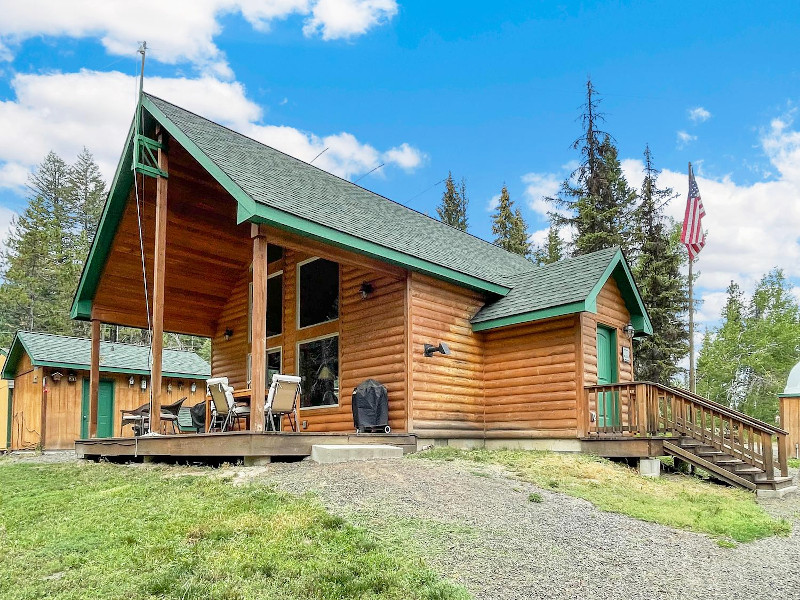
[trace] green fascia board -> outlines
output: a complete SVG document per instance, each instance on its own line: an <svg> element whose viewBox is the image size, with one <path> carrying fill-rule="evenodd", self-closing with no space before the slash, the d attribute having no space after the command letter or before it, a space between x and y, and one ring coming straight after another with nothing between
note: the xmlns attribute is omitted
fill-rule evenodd
<svg viewBox="0 0 800 600"><path fill-rule="evenodd" d="M89 370L91 365L72 363L68 363L53 361L44 361L38 360L32 362L33 366L77 370ZM100 366L100 372L151 376L151 372L148 370L124 368L114 368ZM208 378L203 375L187 373L162 372L162 377L169 377L190 379L203 380Z"/></svg>
<svg viewBox="0 0 800 600"><path fill-rule="evenodd" d="M403 267L425 273L470 288L503 296L507 294L510 288L476 278L382 246L265 205L255 201L246 193L145 95L142 100L142 105L167 131L237 202L237 222L241 223L246 221L270 225L302 236L311 238Z"/></svg>
<svg viewBox="0 0 800 600"><path fill-rule="evenodd" d="M648 335L653 335L653 329L632 274L629 269L622 251L618 250L587 298L586 302L587 310L597 313L597 297L609 278L613 275L631 316L631 323L637 333Z"/></svg>
<svg viewBox="0 0 800 600"><path fill-rule="evenodd" d="M8 380L12 380L15 378L16 368L23 354L27 352L22 341L15 332L15 335L11 345L10 344L8 355L2 370L2 379Z"/></svg>
<svg viewBox="0 0 800 600"><path fill-rule="evenodd" d="M511 316L494 319L471 324L474 332L521 324L564 315L573 314L586 311L586 303L581 301L571 303L547 308Z"/></svg>
<svg viewBox="0 0 800 600"><path fill-rule="evenodd" d="M793 398L800 397L800 393L782 393L777 395L780 398Z"/></svg>
<svg viewBox="0 0 800 600"><path fill-rule="evenodd" d="M132 155L132 147L134 135L134 122L130 127L126 143L115 174L101 217L73 302L70 313L71 319L87 320L91 318L92 303L103 269L120 221L130 189L133 184Z"/></svg>

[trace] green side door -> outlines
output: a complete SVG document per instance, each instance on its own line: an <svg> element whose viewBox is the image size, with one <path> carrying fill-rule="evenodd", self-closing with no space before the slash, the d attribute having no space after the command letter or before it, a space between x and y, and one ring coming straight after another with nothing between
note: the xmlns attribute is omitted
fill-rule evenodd
<svg viewBox="0 0 800 600"><path fill-rule="evenodd" d="M616 369L616 331L600 325L597 328L597 351L598 385L615 383L617 378ZM619 395L611 391L598 394L597 419L598 427L609 427L619 425Z"/></svg>
<svg viewBox="0 0 800 600"><path fill-rule="evenodd" d="M99 384L98 405L98 415L97 438L113 437L114 391L114 380L101 380ZM89 393L90 387L88 379L84 378L83 383L81 410L81 438L86 440L89 436Z"/></svg>

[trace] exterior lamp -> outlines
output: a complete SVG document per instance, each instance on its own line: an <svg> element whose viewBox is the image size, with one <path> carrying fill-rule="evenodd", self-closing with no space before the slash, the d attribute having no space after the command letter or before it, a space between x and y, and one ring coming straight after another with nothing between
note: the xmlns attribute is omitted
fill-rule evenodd
<svg viewBox="0 0 800 600"><path fill-rule="evenodd" d="M633 339L633 338L635 334L635 330L632 324L630 322L623 327L623 332L625 335L629 340Z"/></svg>
<svg viewBox="0 0 800 600"><path fill-rule="evenodd" d="M190 389L192 393L195 393L197 388L196 382L192 382Z"/></svg>
<svg viewBox="0 0 800 600"><path fill-rule="evenodd" d="M224 334L224 338L226 341L230 340L233 335L233 330L230 328L226 328Z"/></svg>
<svg viewBox="0 0 800 600"><path fill-rule="evenodd" d="M362 299L366 299L372 294L374 290L374 286L369 282L363 282L360 287L359 291Z"/></svg>
<svg viewBox="0 0 800 600"><path fill-rule="evenodd" d="M172 384L170 381L167 386L167 392L170 393L172 392Z"/></svg>
<svg viewBox="0 0 800 600"><path fill-rule="evenodd" d="M441 341L437 347L431 344L424 344L424 356L431 357L434 353L438 352L444 355L450 355L451 353L448 345Z"/></svg>

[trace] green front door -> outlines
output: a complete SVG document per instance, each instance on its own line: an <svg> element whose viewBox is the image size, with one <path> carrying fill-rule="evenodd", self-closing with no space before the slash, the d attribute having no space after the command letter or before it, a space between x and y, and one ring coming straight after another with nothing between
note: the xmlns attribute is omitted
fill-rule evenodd
<svg viewBox="0 0 800 600"><path fill-rule="evenodd" d="M102 380L99 382L97 438L113 437L114 385L114 380ZM89 379L83 378L81 421L81 438L86 440L89 436Z"/></svg>
<svg viewBox="0 0 800 600"><path fill-rule="evenodd" d="M603 326L597 326L597 353L598 385L615 383L617 378L616 369L616 331ZM598 394L597 421L599 427L609 427L619 425L619 398L618 393L610 392L602 392Z"/></svg>

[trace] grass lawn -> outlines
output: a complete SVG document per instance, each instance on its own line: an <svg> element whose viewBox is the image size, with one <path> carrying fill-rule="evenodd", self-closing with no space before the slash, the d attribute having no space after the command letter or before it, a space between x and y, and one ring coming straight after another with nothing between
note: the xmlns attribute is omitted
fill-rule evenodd
<svg viewBox="0 0 800 600"><path fill-rule="evenodd" d="M789 522L772 518L757 503L752 493L698 480L687 476L674 476L655 479L642 477L634 470L601 458L580 454L562 454L528 451L492 451L480 450L464 451L443 447L412 455L416 458L443 460L461 459L478 463L490 463L502 465L521 479L542 487L588 500L602 510L619 513L644 520L743 542L774 535L787 535L790 530Z"/></svg>
<svg viewBox="0 0 800 600"><path fill-rule="evenodd" d="M788 462L788 466L792 468L800 468L800 459L793 458L789 458L787 462Z"/></svg>
<svg viewBox="0 0 800 600"><path fill-rule="evenodd" d="M0 460L0 594L4 600L29 599L128 598L313 599L442 599L469 598L465 591L437 578L402 542L382 541L330 514L314 498L289 496L257 483L234 485L227 480L174 467L138 467L98 464L26 464Z"/></svg>

